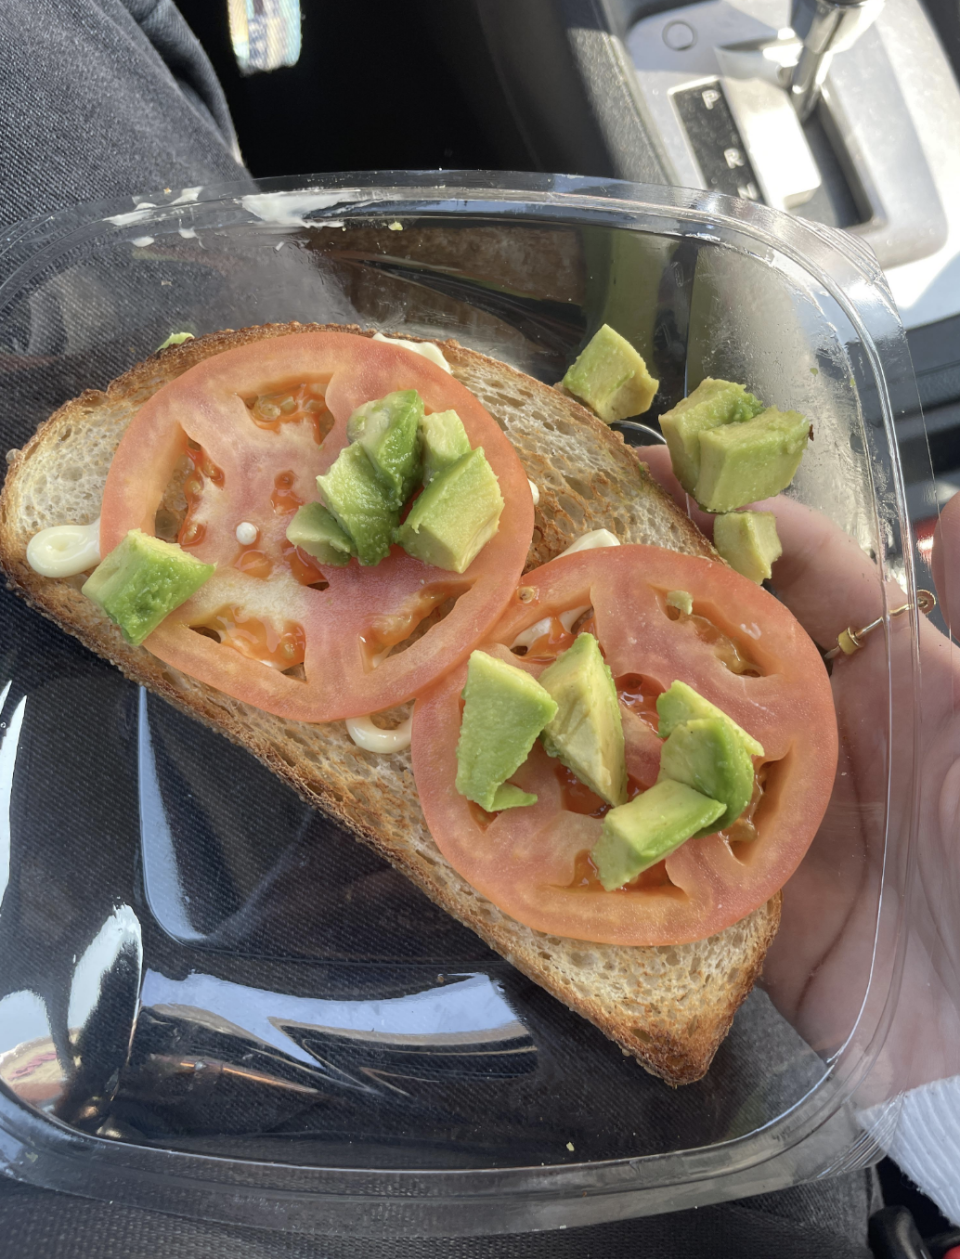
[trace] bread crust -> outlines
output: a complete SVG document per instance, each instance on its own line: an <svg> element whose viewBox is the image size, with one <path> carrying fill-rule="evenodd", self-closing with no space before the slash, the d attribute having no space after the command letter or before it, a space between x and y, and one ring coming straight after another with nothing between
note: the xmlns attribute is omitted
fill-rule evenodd
<svg viewBox="0 0 960 1259"><path fill-rule="evenodd" d="M0 562L11 586L39 611L118 667L125 675L253 753L311 804L329 814L403 873L427 895L529 977L593 1023L649 1071L674 1086L700 1080L757 978L780 921L780 894L738 923L697 944L626 948L551 937L514 922L469 886L445 861L429 835L415 793L408 752L379 756L353 746L341 722L321 727L289 722L234 700L169 668L144 649L128 646L115 626L80 591L81 580L47 580L26 562L26 544L36 530L54 522L88 523L98 515L97 479L105 480L109 458L136 411L157 389L207 357L261 338L332 329L370 336L357 327L293 323L219 332L160 351L111 382L106 391L86 391L53 413L21 450L8 454L10 467L0 499ZM447 340L440 345L456 377L477 396L506 431L541 495L527 568L546 562L587 529L609 527L626 542L645 542L716 559L712 546L659 488L624 440L572 399L506 365ZM63 509L61 499L45 501L43 488L66 461L80 459L93 444L98 452L94 467L82 467L74 517L46 518Z"/></svg>

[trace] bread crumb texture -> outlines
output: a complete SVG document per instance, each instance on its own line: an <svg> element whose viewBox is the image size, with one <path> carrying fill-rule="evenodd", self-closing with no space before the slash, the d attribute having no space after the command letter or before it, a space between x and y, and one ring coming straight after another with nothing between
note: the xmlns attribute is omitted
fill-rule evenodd
<svg viewBox="0 0 960 1259"><path fill-rule="evenodd" d="M543 934L510 919L469 885L443 858L428 832L416 796L409 751L378 756L354 745L343 722L320 726L291 722L262 712L168 668L142 648L131 648L74 583L41 578L25 563L26 543L40 528L59 523L89 523L99 516L104 483L114 450L138 407L165 383L210 355L259 338L321 330L322 325L287 324L213 334L161 351L116 380L102 393L89 391L59 409L13 459L0 502L0 560L11 581L32 604L137 681L255 754L311 803L338 819L526 975L592 1022L654 1074L675 1085L700 1079L757 977L779 921L780 896L728 929L700 942L671 946L628 947L594 944ZM609 528L624 542L646 543L713 558L712 547L653 481L623 440L573 400L507 366L450 342L440 344L457 378L478 397L508 435L541 495L527 567L547 562L588 529Z"/></svg>

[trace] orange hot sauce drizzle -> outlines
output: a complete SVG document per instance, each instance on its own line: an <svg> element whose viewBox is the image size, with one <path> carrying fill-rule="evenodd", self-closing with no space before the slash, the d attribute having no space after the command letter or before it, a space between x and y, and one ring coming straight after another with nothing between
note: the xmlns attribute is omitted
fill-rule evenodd
<svg viewBox="0 0 960 1259"><path fill-rule="evenodd" d="M303 585L314 585L324 580L324 575L318 563L313 557L284 538L281 547L282 554L288 563L295 579ZM277 475L271 498L271 504L275 514L282 515L295 512L304 502L292 489L295 479L293 471L286 471Z"/></svg>
<svg viewBox="0 0 960 1259"><path fill-rule="evenodd" d="M295 475L293 471L285 471L277 474L270 500L274 514L282 515L295 512L304 502L293 490Z"/></svg>
<svg viewBox="0 0 960 1259"><path fill-rule="evenodd" d="M304 585L315 585L323 580L324 574L314 559L284 538L281 544L281 552L296 580ZM251 576L266 579L274 572L275 562L260 548L259 539L253 543L241 547L232 563L235 568ZM277 474L270 500L274 514L283 515L295 512L303 501L293 490L294 474L291 470Z"/></svg>
<svg viewBox="0 0 960 1259"><path fill-rule="evenodd" d="M650 890L673 885L666 871L665 858L641 873L635 879L608 893L600 881L597 869L590 856L589 850L583 850L576 856L573 879L567 886L570 890L579 890L609 894L627 893Z"/></svg>
<svg viewBox="0 0 960 1259"><path fill-rule="evenodd" d="M287 620L280 630L261 619L247 615L237 605L229 605L220 609L201 625L193 627L214 631L222 644L234 648L243 656L281 670L289 669L303 662L305 653L305 634L301 625Z"/></svg>
<svg viewBox="0 0 960 1259"><path fill-rule="evenodd" d="M252 399L245 399L252 420L259 428L279 433L281 424L296 423L307 419L313 426L316 443L320 445L333 426L333 418L328 410L324 399L325 385L320 383L304 383L277 393L261 395Z"/></svg>
<svg viewBox="0 0 960 1259"><path fill-rule="evenodd" d="M753 820L763 795L767 769L764 764L755 770L753 793L750 802L738 818L725 829L716 833L728 844L749 843L757 839L758 832Z"/></svg>
<svg viewBox="0 0 960 1259"><path fill-rule="evenodd" d="M536 639L529 647L524 658L531 663L550 663L572 645L579 634L586 632L596 635L596 623L594 614L590 612L583 621L577 625L576 632L566 630L558 615L550 618L550 627L548 631Z"/></svg>
<svg viewBox="0 0 960 1259"><path fill-rule="evenodd" d="M617 683L618 696L620 703L638 716L657 734L659 725L659 717L656 706L656 700L663 690L659 685L640 675L631 674L619 679Z"/></svg>
<svg viewBox="0 0 960 1259"><path fill-rule="evenodd" d="M688 622L693 625L695 632L702 642L714 648L714 653L729 671L738 675L759 676L760 671L754 660L747 654L726 634L707 618L696 613L688 614L670 605L665 605L664 610L670 620Z"/></svg>
<svg viewBox="0 0 960 1259"><path fill-rule="evenodd" d="M324 397L326 385L322 382L305 382L283 391L245 400L251 419L262 429L279 433L281 424L308 421L312 426L316 443L320 445L333 426L333 417L327 408ZM198 546L205 534L205 526L192 520L204 487L204 480L222 488L225 477L195 442L188 440L186 453L193 466L183 486L188 508L177 539L182 547ZM247 574L264 578L270 575L274 563L254 544L242 548L232 565ZM280 514L294 511L303 503L292 491L293 473L279 474L271 500L274 511ZM296 578L304 584L313 584L322 579L322 573L311 564L310 559L301 553L295 558L288 557Z"/></svg>
<svg viewBox="0 0 960 1259"><path fill-rule="evenodd" d="M199 545L205 534L205 524L192 520L202 495L205 480L218 488L222 488L224 484L224 474L206 455L202 447L188 440L185 452L192 468L184 480L183 491L186 501L186 512L178 536L178 542L181 547L186 548Z"/></svg>
<svg viewBox="0 0 960 1259"><path fill-rule="evenodd" d="M561 788L562 807L571 812L601 818L612 808L603 799L584 784L568 769L558 762L554 767L554 771ZM628 777L627 793L629 801L636 797L643 789L640 783L632 777Z"/></svg>
<svg viewBox="0 0 960 1259"><path fill-rule="evenodd" d="M601 818L609 811L610 806L598 795L583 783L568 769L558 763L555 767L555 775L560 784L563 808L573 813Z"/></svg>
<svg viewBox="0 0 960 1259"><path fill-rule="evenodd" d="M360 637L361 647L368 667L372 667L376 656L407 639L421 622L440 604L462 592L465 587L457 585L435 587L421 591L407 606L405 610L394 615L378 618Z"/></svg>
<svg viewBox="0 0 960 1259"><path fill-rule="evenodd" d="M273 563L269 556L254 543L248 546L243 546L233 561L232 566L245 574L261 579L267 579L273 571Z"/></svg>
<svg viewBox="0 0 960 1259"><path fill-rule="evenodd" d="M565 629L559 617L552 617L548 631L536 639L530 646L524 659L532 663L542 663L554 661L560 654L571 646L575 640L575 635Z"/></svg>
<svg viewBox="0 0 960 1259"><path fill-rule="evenodd" d="M296 547L285 538L281 545L282 553L289 565L294 578L303 585L309 586L318 584L324 580L324 575L316 559L301 549Z"/></svg>

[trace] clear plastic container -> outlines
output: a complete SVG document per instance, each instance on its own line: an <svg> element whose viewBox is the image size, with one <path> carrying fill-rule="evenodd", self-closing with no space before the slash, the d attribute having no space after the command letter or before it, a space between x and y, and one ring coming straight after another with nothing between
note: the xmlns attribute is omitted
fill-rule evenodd
<svg viewBox="0 0 960 1259"><path fill-rule="evenodd" d="M903 911L917 810L917 627L914 612L887 621L870 646L884 667L872 710L875 774L852 801L839 778L830 840L843 848L837 878L857 879L874 940L834 993L813 1048L755 990L703 1082L674 1091L647 1075L598 1032L518 974L365 849L308 808L250 756L136 688L5 591L0 606L0 1168L38 1186L200 1217L322 1233L449 1235L571 1226L703 1204L781 1187L874 1160L896 1100L858 1120L857 1106L886 1097L876 1065L896 1003L903 953ZM816 437L790 493L840 525L912 599L915 588L893 422L920 410L903 332L879 267L850 236L706 193L562 177L387 173L268 184L259 194L219 186L41 217L9 234L0 257L0 424L5 449L19 446L61 401L105 384L180 329L197 333L274 321L335 321L460 340L552 384L598 323L609 319L647 355L669 405L706 373L744 381L769 403L817 416ZM839 696L848 723L865 696Z"/></svg>

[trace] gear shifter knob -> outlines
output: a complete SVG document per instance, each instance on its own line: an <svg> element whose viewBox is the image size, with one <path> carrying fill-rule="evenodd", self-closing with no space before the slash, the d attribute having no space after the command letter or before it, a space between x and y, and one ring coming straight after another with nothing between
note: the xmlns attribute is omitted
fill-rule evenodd
<svg viewBox="0 0 960 1259"><path fill-rule="evenodd" d="M849 48L873 22L883 5L883 0L793 0L792 15L792 28L802 43L802 50L791 79L790 94L800 119L807 119L816 102L833 53Z"/></svg>

